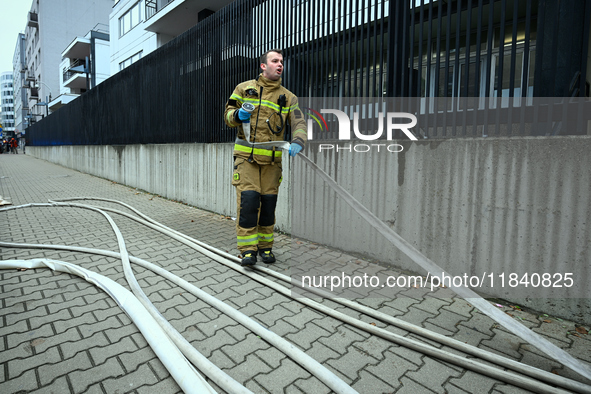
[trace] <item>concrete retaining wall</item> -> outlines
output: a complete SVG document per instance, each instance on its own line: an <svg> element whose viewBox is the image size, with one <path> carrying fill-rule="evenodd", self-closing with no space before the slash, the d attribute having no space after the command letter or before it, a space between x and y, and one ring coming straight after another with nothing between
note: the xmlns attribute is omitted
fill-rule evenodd
<svg viewBox="0 0 591 394"><path fill-rule="evenodd" d="M566 298L554 298L550 289L539 288L501 289L498 284L492 289L493 295L558 316L582 322L591 322L591 302L588 289L591 276L591 136L573 137L491 139L460 139L437 141L402 142L404 152L391 153L384 150L365 153L329 150L319 151L319 144L311 144L307 155L364 205L427 256L452 274L551 273L576 272L577 290L569 292ZM231 185L232 144L181 144L174 145L27 147L27 153L46 160L222 214L235 216L234 190ZM284 177L277 214L278 227L295 235L351 252L357 252L414 272L420 272L416 265L384 240L299 161L295 160L290 182L289 160L284 159Z"/></svg>

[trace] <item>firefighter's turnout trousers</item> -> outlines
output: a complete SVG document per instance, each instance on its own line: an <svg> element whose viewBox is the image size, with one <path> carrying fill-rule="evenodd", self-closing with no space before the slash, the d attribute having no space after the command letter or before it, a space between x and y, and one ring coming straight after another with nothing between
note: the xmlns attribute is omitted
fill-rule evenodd
<svg viewBox="0 0 591 394"><path fill-rule="evenodd" d="M273 233L275 221L275 213L278 191L282 178L282 170L281 161L266 163L251 162L242 157L235 157L232 184L236 187L237 197L237 218L236 222L237 244L238 248L242 254L247 251L272 248L274 239Z"/></svg>

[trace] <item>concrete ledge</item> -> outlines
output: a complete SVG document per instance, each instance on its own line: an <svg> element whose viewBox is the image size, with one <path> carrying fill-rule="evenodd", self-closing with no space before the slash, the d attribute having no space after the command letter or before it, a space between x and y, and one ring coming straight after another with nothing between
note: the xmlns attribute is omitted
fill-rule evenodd
<svg viewBox="0 0 591 394"><path fill-rule="evenodd" d="M574 273L579 289L559 298L549 288L491 288L487 294L580 322L590 322L591 300L579 290L587 287L591 280L591 154L591 136L576 137L457 139L418 142L398 141L405 149L400 153L321 150L316 142L307 147L307 155L375 214L429 258L454 275L468 275L524 273ZM221 214L235 216L235 193L231 183L232 144L167 144L159 145L27 147L27 154ZM277 227L292 234L350 252L360 253L403 269L418 272L415 264L387 243L298 160L283 158L284 177L277 213Z"/></svg>

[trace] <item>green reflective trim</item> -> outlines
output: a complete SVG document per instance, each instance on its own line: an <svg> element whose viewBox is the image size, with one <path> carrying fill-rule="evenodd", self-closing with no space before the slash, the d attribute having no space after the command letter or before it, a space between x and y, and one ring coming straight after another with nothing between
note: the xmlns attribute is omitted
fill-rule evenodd
<svg viewBox="0 0 591 394"><path fill-rule="evenodd" d="M258 245L258 239L254 241L242 242L244 241L238 241L237 244L239 246L256 245Z"/></svg>
<svg viewBox="0 0 591 394"><path fill-rule="evenodd" d="M259 240L264 241L265 241L269 242L274 240L274 238L273 234L263 234L259 233L258 236Z"/></svg>
<svg viewBox="0 0 591 394"><path fill-rule="evenodd" d="M273 156L273 152L275 152L275 157L280 158L282 155L280 150L275 151L271 150L256 148L254 148L254 150L253 154L256 155L267 156L271 157ZM235 143L234 150L247 153L250 153L253 149L249 147L236 144Z"/></svg>
<svg viewBox="0 0 591 394"><path fill-rule="evenodd" d="M243 102L243 98L235 94L232 94L230 98L230 99L234 99L242 103Z"/></svg>
<svg viewBox="0 0 591 394"><path fill-rule="evenodd" d="M237 236L237 239L242 240L256 239L258 238L258 234L254 235L240 236Z"/></svg>
<svg viewBox="0 0 591 394"><path fill-rule="evenodd" d="M236 94L232 94L230 98L232 99L236 99L238 102L243 103L247 102L256 105L261 105L272 109L279 112L279 105L267 100L261 100L254 98L244 98ZM284 107L282 110L282 114L286 114L292 110L299 109L299 105L296 105L292 107Z"/></svg>
<svg viewBox="0 0 591 394"><path fill-rule="evenodd" d="M258 239L259 239L258 235L250 235L246 236L237 236L237 243L239 246L248 245L257 245L258 243Z"/></svg>

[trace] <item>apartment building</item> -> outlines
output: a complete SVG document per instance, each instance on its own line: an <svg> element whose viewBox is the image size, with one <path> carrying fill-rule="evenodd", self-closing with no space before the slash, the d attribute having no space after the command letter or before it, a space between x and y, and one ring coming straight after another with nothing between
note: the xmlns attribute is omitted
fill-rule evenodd
<svg viewBox="0 0 591 394"><path fill-rule="evenodd" d="M59 96L55 97L49 104L50 111L54 111L70 102L86 91L93 88L105 80L110 76L109 65L109 38L108 25L98 24L83 37L76 37L72 41L62 53L62 61L59 66L59 73L60 83Z"/></svg>
<svg viewBox="0 0 591 394"><path fill-rule="evenodd" d="M1 104L0 123L3 129L2 133L4 137L14 137L15 124L14 105L14 101L13 72L3 72L0 76L0 92Z"/></svg>
<svg viewBox="0 0 591 394"><path fill-rule="evenodd" d="M110 16L111 55L110 68L111 75L115 74L168 42L188 30L200 21L232 2L231 0L116 0Z"/></svg>
<svg viewBox="0 0 591 394"><path fill-rule="evenodd" d="M27 89L28 107L32 123L49 113L48 105L52 97L57 95L60 90L60 77L59 66L62 61L61 53L71 43L73 38L85 34L99 23L107 23L113 4L112 0L77 1L59 0L33 0L29 14L25 34L25 54L26 68L24 85Z"/></svg>
<svg viewBox="0 0 591 394"><path fill-rule="evenodd" d="M15 127L15 134L19 137L24 134L25 130L28 125L28 105L27 92L24 86L26 66L25 57L25 37L23 33L19 33L17 39L13 59L13 77L14 99Z"/></svg>

